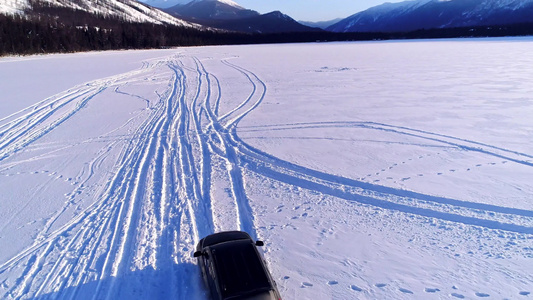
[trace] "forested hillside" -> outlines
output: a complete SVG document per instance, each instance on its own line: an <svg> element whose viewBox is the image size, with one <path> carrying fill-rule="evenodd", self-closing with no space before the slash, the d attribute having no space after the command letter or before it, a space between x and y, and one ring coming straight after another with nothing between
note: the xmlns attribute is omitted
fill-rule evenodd
<svg viewBox="0 0 533 300"><path fill-rule="evenodd" d="M253 33L240 33L207 28L176 25L132 22L115 16L93 14L86 11L63 7L53 7L34 3L30 12L23 15L0 15L0 55L23 55L43 53L72 52L98 50L163 48L167 47L236 44L340 41L433 38L479 37L496 36L514 36L533 35L533 23L516 24L501 26L484 26L420 30L409 32L358 32L350 33L316 32L276 33L267 34Z"/></svg>
<svg viewBox="0 0 533 300"><path fill-rule="evenodd" d="M140 23L128 22L119 18L92 14L85 11L67 8L42 6L37 8L34 7L31 15L0 15L0 54L23 54L61 52L69 52L89 50L159 48L168 46L199 45L231 43L235 35L218 34L211 30L201 30L194 28L164 24Z"/></svg>

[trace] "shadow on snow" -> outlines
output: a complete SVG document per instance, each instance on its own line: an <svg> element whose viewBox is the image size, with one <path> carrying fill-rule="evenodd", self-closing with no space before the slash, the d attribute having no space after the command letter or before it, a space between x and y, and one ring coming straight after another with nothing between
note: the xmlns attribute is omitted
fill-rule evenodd
<svg viewBox="0 0 533 300"><path fill-rule="evenodd" d="M32 298L37 300L54 299L72 299L81 300L90 299L94 300L107 299L126 299L130 300L141 299L195 299L202 300L207 299L207 291L204 289L200 271L197 265L190 263L182 263L164 266L156 270L151 265L141 270L133 271L114 277L92 280L75 286L61 287L58 291L46 293Z"/></svg>

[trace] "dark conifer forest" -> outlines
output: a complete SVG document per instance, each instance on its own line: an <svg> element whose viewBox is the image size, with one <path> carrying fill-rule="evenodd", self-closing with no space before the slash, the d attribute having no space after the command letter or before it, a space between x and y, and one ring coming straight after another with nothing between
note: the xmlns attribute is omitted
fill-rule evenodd
<svg viewBox="0 0 533 300"><path fill-rule="evenodd" d="M24 16L14 15L9 16L0 14L0 56L11 55L23 55L45 53L62 53L97 50L163 48L185 46L275 43L351 41L402 39L513 36L533 35L533 23L529 23L500 26L418 30L411 32L373 33L335 33L323 31L311 32L264 34L240 33L209 29L200 29L171 25L159 25L148 23L133 23L117 18L95 15L84 11L62 8L44 6L32 7L32 13Z"/></svg>

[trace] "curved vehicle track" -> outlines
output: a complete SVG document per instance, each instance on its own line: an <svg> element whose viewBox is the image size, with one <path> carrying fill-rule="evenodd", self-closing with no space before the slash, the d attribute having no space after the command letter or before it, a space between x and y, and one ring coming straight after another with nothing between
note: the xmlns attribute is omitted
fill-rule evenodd
<svg viewBox="0 0 533 300"><path fill-rule="evenodd" d="M251 202L246 190L244 170L253 172L262 177L343 199L410 214L523 234L533 234L533 212L529 211L439 197L383 186L310 169L276 157L246 143L238 135L238 123L257 108L265 98L267 86L254 72L229 59L213 62L240 75L249 94L221 113L222 87L218 77L209 72L203 61L196 57L176 56L147 64L138 70L75 87L0 120L0 171L17 164L16 155L41 138L68 122L105 91L128 96L127 89L131 86L146 84L145 78L160 78L161 73L168 74L166 88L155 104L135 94L146 104L147 116L126 139L120 141L112 137L114 131L97 139L104 144L80 175L71 193L81 192L96 175L108 174L92 192L93 203L56 227L74 204L68 201L46 221L30 246L0 264L0 297L4 299L77 299L91 295L90 299L115 299L125 293L134 298L164 298L172 295L184 299L200 293L201 283L191 255L195 243L203 236L222 229L240 229L258 237ZM413 129L375 123L342 122L338 123L305 123L274 125L273 130L321 127L357 127L412 136L468 151L473 151L532 167L530 155L462 139ZM102 163L114 151L118 154L112 169L102 173ZM217 199L215 189L227 190L227 200ZM122 126L133 127L131 119Z"/></svg>

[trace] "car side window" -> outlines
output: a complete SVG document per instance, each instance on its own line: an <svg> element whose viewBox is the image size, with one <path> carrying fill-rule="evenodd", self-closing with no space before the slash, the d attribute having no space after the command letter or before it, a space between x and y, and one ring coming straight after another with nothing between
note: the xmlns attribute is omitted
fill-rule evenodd
<svg viewBox="0 0 533 300"><path fill-rule="evenodd" d="M207 280L207 284L208 284L213 297L213 299L218 299L217 296L216 292L217 288L215 281L216 280L213 263L210 258L210 257L206 255L206 256L203 257L204 261L204 269L206 273Z"/></svg>
<svg viewBox="0 0 533 300"><path fill-rule="evenodd" d="M211 268L211 261L208 256L205 256L203 257L204 261L205 269L208 270Z"/></svg>
<svg viewBox="0 0 533 300"><path fill-rule="evenodd" d="M215 278L215 271L212 263L210 262L212 261L209 261L208 268L210 273L213 278Z"/></svg>
<svg viewBox="0 0 533 300"><path fill-rule="evenodd" d="M213 273L212 266L212 262L209 255L204 255L203 258L206 272L207 271L212 277Z"/></svg>

